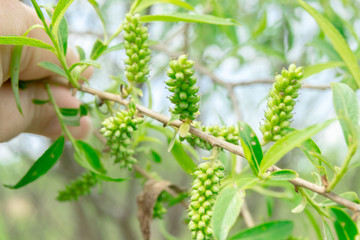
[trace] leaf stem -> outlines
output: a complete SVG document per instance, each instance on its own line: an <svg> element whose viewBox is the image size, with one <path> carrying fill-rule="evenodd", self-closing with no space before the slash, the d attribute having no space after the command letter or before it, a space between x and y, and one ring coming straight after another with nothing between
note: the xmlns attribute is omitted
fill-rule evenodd
<svg viewBox="0 0 360 240"><path fill-rule="evenodd" d="M358 145L354 144L349 147L348 152L344 161L340 169L341 170L336 171L335 174L334 178L333 178L328 186L327 185L326 192L330 192L338 183L342 178L346 172L347 172L349 163L356 151Z"/></svg>
<svg viewBox="0 0 360 240"><path fill-rule="evenodd" d="M105 40L104 45L109 45L112 40L120 34L123 29L124 25L124 23L122 23L118 28L114 34L106 41Z"/></svg>
<svg viewBox="0 0 360 240"><path fill-rule="evenodd" d="M44 29L46 33L49 37L53 44L55 49L55 52L54 52L61 64L66 74L68 79L72 85L73 87L78 88L80 87L79 83L72 77L71 73L68 68L65 55L63 53L60 48L57 40L54 36L52 32L44 20L43 25L44 23Z"/></svg>
<svg viewBox="0 0 360 240"><path fill-rule="evenodd" d="M316 201L313 200L306 192L303 188L298 188L299 192L306 198L308 202L320 215L320 216L324 216L330 219L331 218L330 215L321 208Z"/></svg>
<svg viewBox="0 0 360 240"><path fill-rule="evenodd" d="M75 147L76 142L75 140L68 129L64 121L63 120L62 115L58 106L57 105L49 85L50 84L46 83L45 86L46 89L49 97L49 99L53 106L55 112L59 120L61 127L63 131L63 132L66 136L71 142Z"/></svg>

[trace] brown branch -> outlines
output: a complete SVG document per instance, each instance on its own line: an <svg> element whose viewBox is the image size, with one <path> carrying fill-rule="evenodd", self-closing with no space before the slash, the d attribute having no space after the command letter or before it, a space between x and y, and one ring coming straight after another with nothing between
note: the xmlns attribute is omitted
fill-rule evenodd
<svg viewBox="0 0 360 240"><path fill-rule="evenodd" d="M317 193L341 205L346 207L354 212L360 212L360 205L351 201L341 197L332 192L326 192L326 188L324 186L320 186L313 183L305 180L301 178L298 177L294 179L288 181L294 185L294 186L299 187L305 188L312 191ZM275 166L273 166L268 169L268 171L277 171L281 170L281 169Z"/></svg>
<svg viewBox="0 0 360 240"><path fill-rule="evenodd" d="M298 178L289 181L295 186L302 187L317 193L341 205L342 205L355 212L360 212L360 204L354 203L331 192L325 192L325 187L319 186L315 184L300 178ZM235 145L215 137L204 132L192 126L190 127L190 133L208 142L213 146L217 146L227 150L228 151L244 158L244 154L240 146ZM130 101L122 99L120 95L110 93L101 91L84 85L80 85L79 90L85 92L89 93L98 97L116 102L126 106L130 103L128 102ZM137 110L144 115L156 120L166 125L170 125L179 128L182 122L178 120L168 124L170 117L161 114L143 106L136 104ZM58 84L63 86L70 87L69 82L64 79L57 79L55 80L49 80L49 83L54 84ZM281 169L273 166L269 168L269 171L277 171Z"/></svg>

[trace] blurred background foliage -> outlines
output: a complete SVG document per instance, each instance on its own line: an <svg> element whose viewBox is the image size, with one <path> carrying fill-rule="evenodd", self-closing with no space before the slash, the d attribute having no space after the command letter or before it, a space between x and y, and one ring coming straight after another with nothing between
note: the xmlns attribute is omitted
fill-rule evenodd
<svg viewBox="0 0 360 240"><path fill-rule="evenodd" d="M167 78L165 74L169 58L183 52L188 53L190 58L196 61L201 97L201 110L200 120L205 124L233 124L240 120L247 122L260 135L258 128L265 109L265 101L274 73L294 62L305 67L320 63L340 60L339 56L311 17L292 0L187 0L200 13L232 18L241 22L240 26L220 26L191 23L173 23L153 22L149 24L150 40L154 42L150 78L151 90L143 86L144 95L143 104L167 115L170 103L164 82ZM136 215L136 196L141 192L145 180L140 175L112 167L111 160L103 159L105 165L115 176L132 177L130 181L119 183L104 182L88 196L80 198L77 202L57 202L57 192L73 179L82 174L82 170L73 160L72 148L68 145L59 164L44 177L24 188L16 191L0 187L0 240L38 239L43 240L82 239L86 240L141 239L141 234ZM314 239L319 236L320 227L313 223L318 218L311 208L299 214L290 214L291 209L301 202L301 198L287 182L277 186L262 186L247 192L246 202L255 224L274 219L293 219L295 226L292 239ZM295 111L293 126L299 129L335 116L328 83L341 80L354 87L352 78L345 68L337 67L306 78ZM0 169L1 183L7 184L16 182L49 145L49 140L38 136L23 134L7 143L0 144ZM172 154L167 152L168 140L156 131L149 130L149 135L159 139L160 143L156 142L143 144L146 152L138 155L139 164L155 178L165 179L187 189L192 179L177 164ZM360 0L312 0L307 1L331 21L345 38L356 55L360 59ZM75 0L66 14L69 25L69 42L74 49L78 44L89 55L96 39L103 37L103 29L100 21L90 4L84 0ZM96 69L89 85L102 90L116 90L119 84L111 78L124 79L124 50L118 50L100 58L101 69ZM152 226L152 239L190 239L185 222L186 212L181 204L169 208L163 220L154 220ZM345 145L339 125L334 124L314 138L324 155L333 163L339 162L345 155ZM98 0L109 33L113 33L122 21L131 4L130 0ZM312 180L311 173L313 167L298 150L293 150L279 163L280 167L297 170L303 178ZM360 183L358 174L350 170L343 182L337 187L343 191L358 190ZM157 4L146 10L146 14L158 14L184 10L168 4ZM91 107L95 98L86 94L79 94L80 98ZM99 127L99 121L105 116L93 111L94 128ZM93 135L89 141L101 151L102 143ZM234 230L246 227L242 216ZM237 171L247 167L246 161L241 158ZM41 0L38 4L49 4L57 2ZM114 40L113 45L122 41L120 37ZM228 154L223 154L224 160L229 158ZM200 156L193 159L198 164ZM208 152L199 152L203 157Z"/></svg>

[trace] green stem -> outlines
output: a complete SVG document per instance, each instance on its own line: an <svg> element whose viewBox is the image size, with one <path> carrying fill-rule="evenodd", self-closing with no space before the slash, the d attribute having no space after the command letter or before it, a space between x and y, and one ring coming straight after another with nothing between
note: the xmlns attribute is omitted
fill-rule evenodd
<svg viewBox="0 0 360 240"><path fill-rule="evenodd" d="M211 161L211 165L213 165L216 159L218 159L219 151L220 151L219 147L214 147L212 150L211 156L209 157L203 157L204 160L209 160Z"/></svg>
<svg viewBox="0 0 360 240"><path fill-rule="evenodd" d="M327 187L326 190L328 192L332 191L332 190L338 183L342 178L346 172L347 172L349 163L356 151L357 145L355 144L356 145L351 145L348 150L348 152L344 161L341 167L338 171L335 172L335 176Z"/></svg>
<svg viewBox="0 0 360 240"><path fill-rule="evenodd" d="M61 127L63 131L63 132L66 136L72 143L75 146L76 141L75 140L71 134L62 118L62 115L58 106L57 105L53 95L51 91L50 86L47 82L45 85L49 98L49 99L53 106L55 112L59 120Z"/></svg>
<svg viewBox="0 0 360 240"><path fill-rule="evenodd" d="M55 54L60 62L66 74L68 79L72 85L73 87L78 88L80 87L79 83L73 79L73 78L70 71L69 70L68 65L67 67L66 57L61 50L58 43L55 38L48 26L46 24L45 29L46 32L53 44L55 49Z"/></svg>
<svg viewBox="0 0 360 240"><path fill-rule="evenodd" d="M135 0L130 9L129 13L133 14L138 5L139 5L140 1L141 0Z"/></svg>
<svg viewBox="0 0 360 240"><path fill-rule="evenodd" d="M123 29L123 24L121 24L114 34L107 40L106 41L107 36L105 36L104 43L105 46L109 45L112 40L120 34ZM67 66L66 66L66 70L63 64L64 60L63 63L59 57L59 59L60 61L63 66L66 73L70 80L71 78L72 80L71 72ZM84 72L89 66L85 65L83 66L81 66L80 71L79 69L80 74ZM75 84L79 84L77 82L73 81ZM97 60L92 58L91 58L91 60ZM60 51L56 51L59 52L60 54ZM70 82L72 83L71 79ZM66 61L65 64L66 65Z"/></svg>
<svg viewBox="0 0 360 240"><path fill-rule="evenodd" d="M320 163L322 162L326 165L334 172L336 172L336 171L333 166L332 167L325 158L325 157L318 153L312 152L314 153L310 153L311 155L319 159Z"/></svg>
<svg viewBox="0 0 360 240"><path fill-rule="evenodd" d="M324 216L330 219L331 218L328 213L323 210L318 204L318 203L311 198L306 192L303 188L299 187L298 189L301 194L306 198L308 202L320 215L320 216Z"/></svg>
<svg viewBox="0 0 360 240"><path fill-rule="evenodd" d="M104 45L109 45L112 40L120 34L123 29L124 25L123 22L118 28L114 34L106 41L105 40Z"/></svg>
<svg viewBox="0 0 360 240"><path fill-rule="evenodd" d="M39 28L44 29L42 30L46 31L44 26L39 24L34 24L36 25L32 25L22 36L27 36L30 32L31 31L34 29Z"/></svg>
<svg viewBox="0 0 360 240"><path fill-rule="evenodd" d="M231 153L231 161L232 165L231 170L231 176L235 176L236 174L236 169L237 159L237 155Z"/></svg>
<svg viewBox="0 0 360 240"><path fill-rule="evenodd" d="M307 209L304 210L304 211L308 218L315 231L317 236L319 240L320 240L324 239L322 237L321 231L316 220L309 210Z"/></svg>

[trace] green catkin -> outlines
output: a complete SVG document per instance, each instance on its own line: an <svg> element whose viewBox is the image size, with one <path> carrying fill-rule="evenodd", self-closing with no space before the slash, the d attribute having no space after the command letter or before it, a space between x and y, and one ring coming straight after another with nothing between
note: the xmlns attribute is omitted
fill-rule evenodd
<svg viewBox="0 0 360 240"><path fill-rule="evenodd" d="M260 127L265 142L273 141L277 141L287 133L286 127L287 129L293 116L292 111L294 107L296 102L295 100L298 96L298 90L300 89L301 85L300 79L303 77L303 67L298 67L294 64L291 64L288 69L289 70L283 69L281 74L277 74L275 78L275 82L269 94L267 105L267 109L265 113L265 118L263 122Z"/></svg>
<svg viewBox="0 0 360 240"><path fill-rule="evenodd" d="M164 207L164 203L167 202L168 202L168 193L163 191L159 196L154 206L153 211L153 219L157 218L159 219L163 219L163 215L167 213L167 209Z"/></svg>
<svg viewBox="0 0 360 240"><path fill-rule="evenodd" d="M197 240L208 240L212 239L213 231L211 224L211 220L213 213L213 206L215 202L217 194L218 194L220 185L220 181L224 176L224 165L219 161L217 160L213 162L206 162L199 165L197 169L194 173L194 181L192 186L191 197L191 202L189 206L188 213L190 220L188 226L189 230L192 231L192 239Z"/></svg>
<svg viewBox="0 0 360 240"><path fill-rule="evenodd" d="M110 148L110 154L115 157L115 163L119 163L121 168L126 168L131 171L132 169L132 165L138 161L132 156L135 152L132 146L132 140L133 132L138 129L138 125L144 121L142 117L137 116L137 111L134 104L130 104L128 110L121 110L116 113L115 116L107 118L102 122L103 128L100 129L100 131L107 139L107 143Z"/></svg>
<svg viewBox="0 0 360 240"><path fill-rule="evenodd" d="M170 111L174 114L180 115L180 119L188 123L196 119L199 110L199 106L200 96L197 95L199 88L195 85L197 81L196 77L194 76L193 61L187 59L187 55L182 55L176 60L171 60L169 64L170 68L168 69L167 74L171 78L165 82L168 86L168 90L174 94L170 97L170 101L176 106Z"/></svg>
<svg viewBox="0 0 360 240"><path fill-rule="evenodd" d="M127 57L128 57L125 61L126 67L125 71L125 75L130 83L130 92L133 84L137 84L142 83L146 81L149 73L149 67L148 62L150 61L150 57L151 51L147 42L148 36L148 29L144 26L140 20L140 15L135 13L135 15L128 13L125 18L124 29L124 45Z"/></svg>
<svg viewBox="0 0 360 240"><path fill-rule="evenodd" d="M67 201L78 200L79 197L90 193L92 187L94 187L98 182L98 178L97 180L96 175L90 172L88 172L83 175L77 179L66 186L65 190L59 192L57 199L59 201Z"/></svg>
<svg viewBox="0 0 360 240"><path fill-rule="evenodd" d="M199 129L204 132L214 136L220 139L231 143L237 145L239 144L239 132L238 127L233 125L229 126L220 126L216 125L208 126L202 126L200 122L196 121L195 120L192 124L194 127ZM212 148L211 144L204 140L200 138L189 133L184 137L179 136L181 141L182 141L186 140L190 145L194 147L196 146L203 149L209 150L213 149Z"/></svg>

